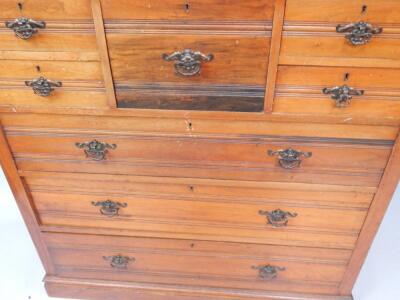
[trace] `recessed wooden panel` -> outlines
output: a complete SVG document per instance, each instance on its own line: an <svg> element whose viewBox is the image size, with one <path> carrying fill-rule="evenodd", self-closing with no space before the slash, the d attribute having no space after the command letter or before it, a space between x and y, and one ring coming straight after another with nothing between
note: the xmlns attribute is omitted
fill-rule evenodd
<svg viewBox="0 0 400 300"><path fill-rule="evenodd" d="M90 6L90 0L54 0L50 1L44 0L26 0L22 1L14 0L2 0L1 5L0 18L9 19L14 19L20 17L21 13L26 17L42 21L53 20L73 20L92 19L92 16ZM21 11L17 3L22 3L22 9Z"/></svg>
<svg viewBox="0 0 400 300"><path fill-rule="evenodd" d="M174 0L169 1L161 0L133 0L135 1L123 0L118 1L112 0L101 0L104 18L107 19L130 19L163 20L167 19L172 20L272 20L274 9L274 1L266 0L240 1L242 0L192 0L188 1Z"/></svg>
<svg viewBox="0 0 400 300"><path fill-rule="evenodd" d="M143 282L173 283L177 284L184 283L199 286L215 286L233 288L248 288L254 290L289 290L307 291L313 283L313 290L333 291L342 278L349 255L349 251L337 250L281 247L254 245L204 242L192 240L184 241L135 238L102 237L83 235L44 234L48 244L59 275L78 278L88 278ZM102 256L110 256L119 254L136 258L125 270L116 270L110 267L109 262L104 260ZM285 267L274 280L266 280L258 277L258 271L253 268L267 264Z"/></svg>
<svg viewBox="0 0 400 300"><path fill-rule="evenodd" d="M350 23L360 21L375 22L379 24L384 23L388 23L393 24L400 23L400 2L396 0L353 0L349 1L335 0L287 0L285 19L289 21L330 22L348 22Z"/></svg>
<svg viewBox="0 0 400 300"><path fill-rule="evenodd" d="M240 36L218 35L207 36L199 35L185 35L153 34L147 35L107 33L112 70L117 94L118 106L122 108L143 108L232 111L262 111L264 98L266 81L270 38L263 36ZM211 61L202 63L200 74L192 76L183 76L175 70L174 61L168 62L163 60L162 55L185 50L199 51L206 55L213 54L215 58Z"/></svg>

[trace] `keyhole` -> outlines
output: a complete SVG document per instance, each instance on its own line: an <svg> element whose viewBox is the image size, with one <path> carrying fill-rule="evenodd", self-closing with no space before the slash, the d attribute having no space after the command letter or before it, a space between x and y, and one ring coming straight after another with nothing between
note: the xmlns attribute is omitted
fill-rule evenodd
<svg viewBox="0 0 400 300"><path fill-rule="evenodd" d="M17 2L19 3L17 4L20 11L22 11L23 7L23 4L21 2Z"/></svg>
<svg viewBox="0 0 400 300"><path fill-rule="evenodd" d="M193 125L190 121L188 124L188 128L191 130L193 126Z"/></svg>
<svg viewBox="0 0 400 300"><path fill-rule="evenodd" d="M347 72L344 76L344 81L348 81L350 76L349 72L348 74Z"/></svg>
<svg viewBox="0 0 400 300"><path fill-rule="evenodd" d="M37 72L41 72L41 68L38 64L35 68L36 68Z"/></svg>
<svg viewBox="0 0 400 300"><path fill-rule="evenodd" d="M192 191L194 191L194 187L193 186L189 186L190 191L194 192Z"/></svg>
<svg viewBox="0 0 400 300"><path fill-rule="evenodd" d="M365 14L367 12L368 6L367 5L363 5L362 8L362 12L360 13Z"/></svg>
<svg viewBox="0 0 400 300"><path fill-rule="evenodd" d="M189 3L185 3L184 8L185 12L188 13L190 9L190 4Z"/></svg>

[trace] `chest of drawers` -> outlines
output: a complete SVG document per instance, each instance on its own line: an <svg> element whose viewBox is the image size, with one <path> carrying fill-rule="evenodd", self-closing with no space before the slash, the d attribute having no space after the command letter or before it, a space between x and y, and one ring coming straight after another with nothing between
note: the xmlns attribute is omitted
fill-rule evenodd
<svg viewBox="0 0 400 300"><path fill-rule="evenodd" d="M271 300L276 299L351 300L351 290L400 177L399 129L400 125L400 2L396 0L252 0L86 0L26 1L2 0L0 14L0 161L46 270L45 285L50 296L84 299L192 300L197 299Z"/></svg>

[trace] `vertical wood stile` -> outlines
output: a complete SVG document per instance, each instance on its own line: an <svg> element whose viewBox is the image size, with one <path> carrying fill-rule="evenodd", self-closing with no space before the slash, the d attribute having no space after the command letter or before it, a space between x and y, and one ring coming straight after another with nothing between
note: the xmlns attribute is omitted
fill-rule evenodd
<svg viewBox="0 0 400 300"><path fill-rule="evenodd" d="M110 108L116 108L116 98L113 80L107 44L104 25L100 0L92 0L91 3L94 23L99 53L100 55L103 74L106 91L107 98Z"/></svg>
<svg viewBox="0 0 400 300"><path fill-rule="evenodd" d="M275 4L275 8L274 15L272 31L271 45L268 68L266 87L265 97L264 102L264 112L271 112L273 108L273 104L275 92L275 88L278 68L283 28L286 0L277 0Z"/></svg>
<svg viewBox="0 0 400 300"><path fill-rule="evenodd" d="M39 228L35 212L32 208L30 198L20 177L3 130L1 123L0 124L0 164L3 170L14 196L22 216L34 243L35 247L36 247L47 274L54 274L54 269L49 252L42 238L40 229Z"/></svg>
<svg viewBox="0 0 400 300"><path fill-rule="evenodd" d="M376 194L370 207L370 209L360 233L355 249L353 252L345 274L340 287L340 291L341 295L350 295L357 279L362 266L364 262L387 209L397 187L400 176L400 132L392 151L392 153L380 183Z"/></svg>

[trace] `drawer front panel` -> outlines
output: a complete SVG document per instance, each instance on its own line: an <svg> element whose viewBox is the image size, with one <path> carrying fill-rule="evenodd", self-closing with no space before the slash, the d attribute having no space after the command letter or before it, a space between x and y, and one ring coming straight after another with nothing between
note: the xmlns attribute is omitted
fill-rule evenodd
<svg viewBox="0 0 400 300"><path fill-rule="evenodd" d="M349 1L335 0L325 1L327 0L287 0L285 18L287 21L332 22L355 22L360 21L373 22L381 24L384 23L392 24L399 23L400 17L400 3L396 0L353 0Z"/></svg>
<svg viewBox="0 0 400 300"><path fill-rule="evenodd" d="M343 35L334 32L336 28L332 27L325 32L307 32L287 30L284 34L282 42L280 64L297 65L318 65L352 67L382 67L387 68L400 67L400 34L390 34L374 37L369 44L361 46L354 46L349 43Z"/></svg>
<svg viewBox="0 0 400 300"><path fill-rule="evenodd" d="M235 203L230 203L225 200L197 199L189 200L157 197L129 196L90 195L41 192L32 192L32 196L42 224L46 226L54 226L90 228L122 230L135 236L135 232L158 234L174 237L177 232L193 238L199 235L207 239L228 241L251 242L302 246L339 248L352 249L356 238L363 223L367 211L356 209L351 210L303 207L297 205L289 206L282 204L261 204L247 203L243 200Z"/></svg>
<svg viewBox="0 0 400 300"><path fill-rule="evenodd" d="M141 282L148 281L162 283L190 284L199 286L204 285L217 287L240 288L250 288L254 290L309 290L312 283L314 291L321 290L326 293L333 292L342 278L348 258L349 252L338 250L300 249L295 248L207 242L147 239L139 238L127 238L65 235L55 234L45 234L45 238L48 245L59 275L73 277ZM113 268L107 260L118 255L129 258L129 262L125 268ZM261 271L257 269L268 265L278 268L275 278L269 277L266 273L264 278L260 277Z"/></svg>
<svg viewBox="0 0 400 300"><path fill-rule="evenodd" d="M125 1L101 0L104 18L107 19L119 19L170 20L272 20L274 8L274 1L264 0L256 0L249 2L244 2L240 0L193 0L189 1L171 0L167 1L159 0L145 0Z"/></svg>
<svg viewBox="0 0 400 300"><path fill-rule="evenodd" d="M311 114L317 116L325 115L328 117L333 115L354 117L370 122L378 122L384 120L395 120L400 121L400 103L399 99L400 71L395 69L340 68L306 67L293 67L283 66L279 68L277 83L277 91L275 100L274 111L284 114ZM354 89L349 98L344 91L339 92L338 88L346 86Z"/></svg>
<svg viewBox="0 0 400 300"><path fill-rule="evenodd" d="M13 19L18 17L22 14L27 17L44 21L49 20L87 20L92 19L92 15L90 3L90 0L57 0L53 1L43 0L26 0L22 2L22 9L19 8L18 1L12 0L2 0L2 9L0 13L0 19Z"/></svg>
<svg viewBox="0 0 400 300"><path fill-rule="evenodd" d="M270 37L253 35L248 36L220 35L190 35L183 33L174 36L167 34L116 34L111 32L106 35L110 51L111 65L116 86L118 106L122 108L148 108L198 110L257 111L262 111L263 107L270 41ZM209 61L200 58L200 70L194 75L182 75L180 69L176 69L176 65L184 61L177 56L167 62L162 55L172 55L179 51L182 56L186 48L192 50L190 56L194 57L193 53L199 51L207 57L213 58Z"/></svg>
<svg viewBox="0 0 400 300"><path fill-rule="evenodd" d="M7 137L20 168L29 170L29 160L42 160L41 164L36 161L31 167L53 170L54 167L63 172L93 172L161 176L195 177L231 179L283 181L372 186L377 186L390 154L391 148L383 145L361 145L305 142L267 139L242 140L228 139L149 136L115 136L60 134L22 134L9 132ZM284 168L276 151L290 148L296 149L311 157L300 157L299 165L291 170ZM91 154L86 152L90 142L102 146L108 144L108 148ZM89 156L93 154L99 154L99 156ZM80 148L75 144L81 143Z"/></svg>
<svg viewBox="0 0 400 300"><path fill-rule="evenodd" d="M44 52L89 52L92 57L96 56L97 50L97 46L95 34L93 29L72 30L64 29L51 29L49 25L48 29L42 29L39 33L28 40L23 40L15 36L12 30L4 28L0 28L0 51L12 51L21 52L25 51ZM15 57L18 58L19 53L15 53Z"/></svg>

